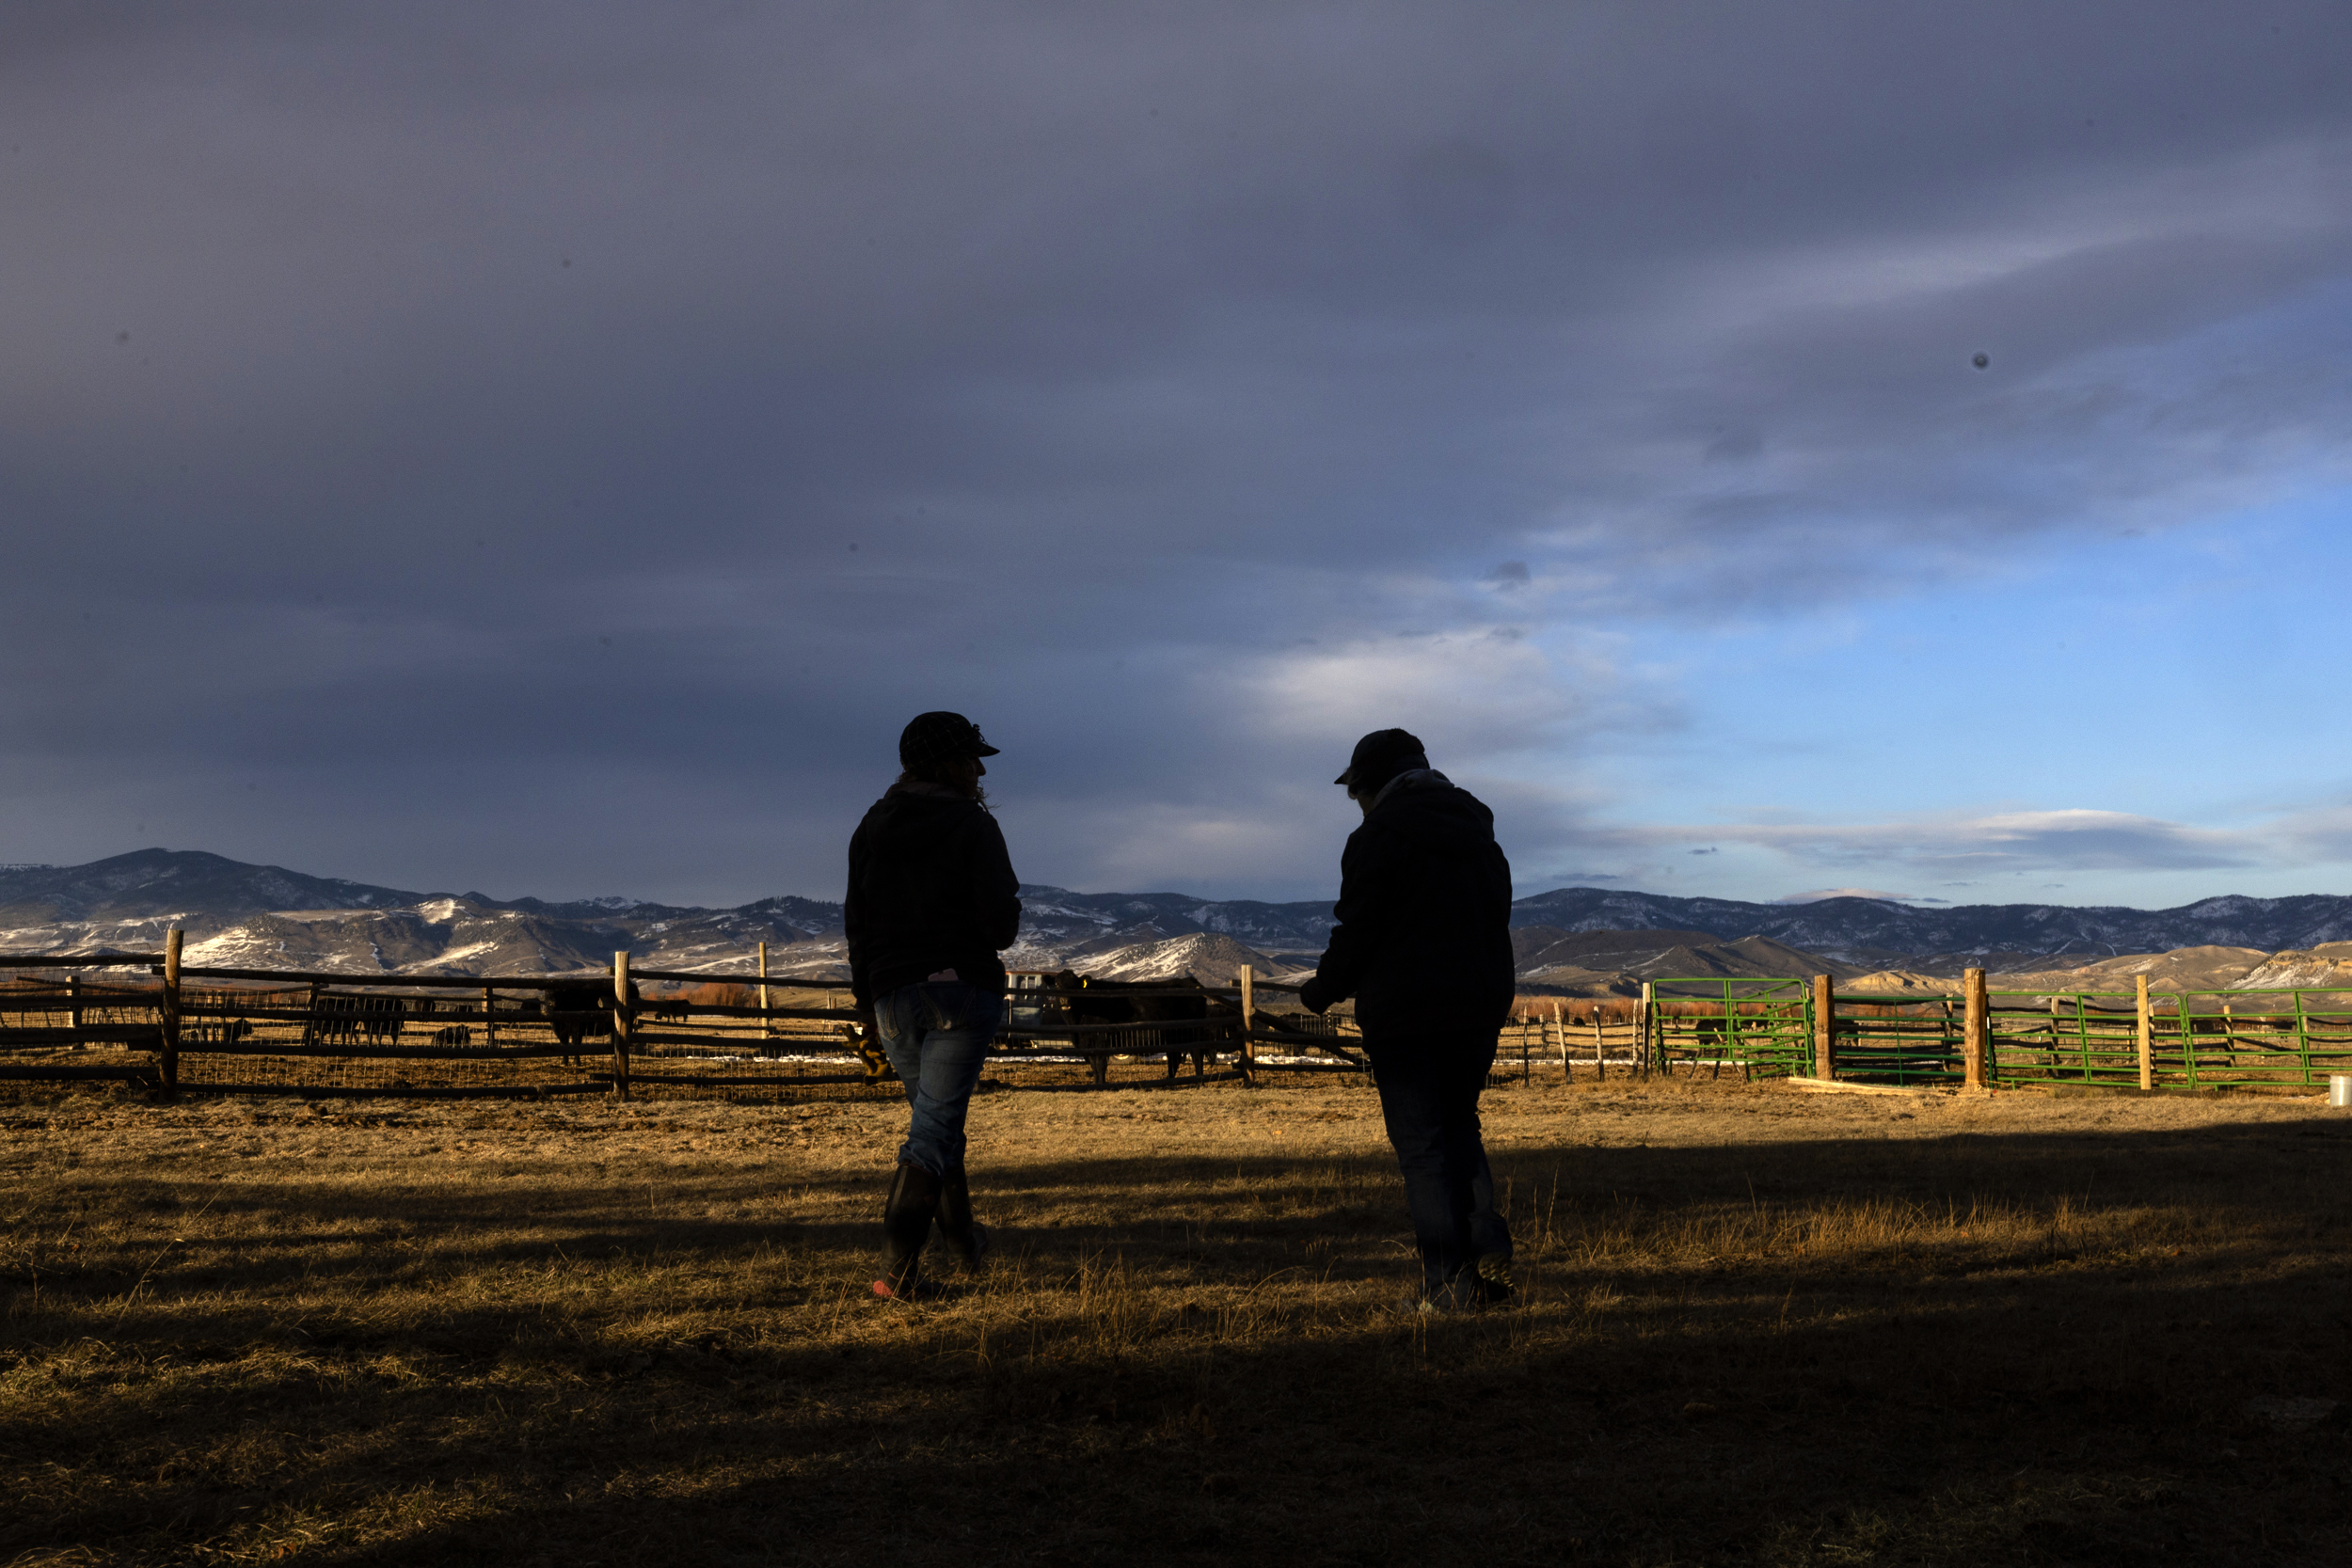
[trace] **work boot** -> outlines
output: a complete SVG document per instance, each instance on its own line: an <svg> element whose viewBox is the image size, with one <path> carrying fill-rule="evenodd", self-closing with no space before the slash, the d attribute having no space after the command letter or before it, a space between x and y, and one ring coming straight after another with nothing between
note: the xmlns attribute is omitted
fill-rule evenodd
<svg viewBox="0 0 2352 1568"><path fill-rule="evenodd" d="M1489 1253L1477 1258L1472 1274L1480 1296L1485 1304L1499 1305L1511 1301L1517 1293L1511 1257L1502 1253Z"/></svg>
<svg viewBox="0 0 2352 1568"><path fill-rule="evenodd" d="M940 1181L930 1172L910 1162L897 1166L883 1215L885 1257L883 1275L873 1281L872 1293L885 1299L912 1299L920 1290L919 1259L930 1236L940 1197Z"/></svg>
<svg viewBox="0 0 2352 1568"><path fill-rule="evenodd" d="M961 1168L941 1182L937 1230L948 1248L955 1253L966 1273L978 1273L992 1243L989 1227L974 1220L966 1174Z"/></svg>

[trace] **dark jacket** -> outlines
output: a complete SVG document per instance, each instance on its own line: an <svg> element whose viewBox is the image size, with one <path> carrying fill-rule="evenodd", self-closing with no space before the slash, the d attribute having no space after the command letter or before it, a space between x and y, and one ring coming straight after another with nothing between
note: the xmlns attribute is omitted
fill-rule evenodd
<svg viewBox="0 0 2352 1568"><path fill-rule="evenodd" d="M870 808L850 840L845 922L854 996L862 1005L948 968L977 988L1002 990L1006 974L996 953L1015 942L1021 910L1017 883L999 826L982 805L936 784L896 784Z"/></svg>
<svg viewBox="0 0 2352 1568"><path fill-rule="evenodd" d="M1357 1000L1357 1019L1368 1037L1499 1028L1510 1008L1516 984L1509 928L1512 892L1508 862L1493 837L1491 810L1433 770L1418 769L1392 780L1344 847L1335 927L1305 1000L1317 1009L1353 995Z"/></svg>

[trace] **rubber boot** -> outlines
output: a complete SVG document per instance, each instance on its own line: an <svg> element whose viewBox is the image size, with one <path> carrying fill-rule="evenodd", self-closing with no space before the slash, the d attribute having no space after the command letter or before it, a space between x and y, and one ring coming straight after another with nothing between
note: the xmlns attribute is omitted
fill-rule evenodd
<svg viewBox="0 0 2352 1568"><path fill-rule="evenodd" d="M885 1247L883 1274L873 1281L872 1293L885 1299L911 1299L920 1289L919 1259L930 1236L940 1196L939 1180L917 1164L903 1163L897 1167L883 1214Z"/></svg>
<svg viewBox="0 0 2352 1568"><path fill-rule="evenodd" d="M966 1273L978 1273L992 1243L989 1227L974 1220L966 1173L959 1169L941 1183L937 1227L943 1241L954 1252Z"/></svg>

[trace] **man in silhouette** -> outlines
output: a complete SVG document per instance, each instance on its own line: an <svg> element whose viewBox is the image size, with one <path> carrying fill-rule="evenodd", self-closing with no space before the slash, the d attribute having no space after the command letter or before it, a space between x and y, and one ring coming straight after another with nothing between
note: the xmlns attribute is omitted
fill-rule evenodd
<svg viewBox="0 0 2352 1568"><path fill-rule="evenodd" d="M1493 836L1491 810L1430 767L1422 741L1400 728L1365 735L1339 780L1364 814L1343 853L1341 892L1327 949L1300 1001L1317 1013L1352 995L1391 1143L1398 1157L1425 1276L1418 1308L1448 1310L1508 1299L1512 1292L1510 1233L1496 1210L1477 1108L1514 994L1515 973L1509 936L1511 884L1508 862Z"/></svg>

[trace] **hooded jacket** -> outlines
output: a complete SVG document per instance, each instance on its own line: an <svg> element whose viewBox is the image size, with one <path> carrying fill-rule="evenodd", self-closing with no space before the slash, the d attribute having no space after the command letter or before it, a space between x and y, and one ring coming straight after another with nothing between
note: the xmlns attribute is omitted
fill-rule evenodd
<svg viewBox="0 0 2352 1568"><path fill-rule="evenodd" d="M844 917L853 994L861 1005L946 970L983 990L1003 989L1006 974L997 953L1016 941L1022 905L1001 829L982 805L941 785L903 783L893 786L867 813L850 840Z"/></svg>
<svg viewBox="0 0 2352 1568"><path fill-rule="evenodd" d="M1493 837L1491 810L1440 774L1425 768L1400 773L1380 790L1363 824L1350 835L1343 854L1341 893L1326 952L1302 999L1318 1009L1352 995L1366 1037L1478 1031L1499 1026L1508 1013L1516 985L1509 929L1512 891L1508 861Z"/></svg>

